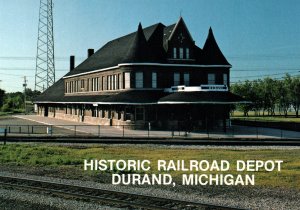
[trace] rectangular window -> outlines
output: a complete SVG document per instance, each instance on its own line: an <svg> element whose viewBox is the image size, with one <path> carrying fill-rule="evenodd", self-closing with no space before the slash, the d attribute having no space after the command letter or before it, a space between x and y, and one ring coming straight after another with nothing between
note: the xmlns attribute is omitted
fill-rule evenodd
<svg viewBox="0 0 300 210"><path fill-rule="evenodd" d="M180 85L180 74L178 73L174 73L174 86L176 86Z"/></svg>
<svg viewBox="0 0 300 210"><path fill-rule="evenodd" d="M177 48L173 48L173 58L176 59L177 57Z"/></svg>
<svg viewBox="0 0 300 210"><path fill-rule="evenodd" d="M224 85L228 85L228 75L224 73L223 76L223 83Z"/></svg>
<svg viewBox="0 0 300 210"><path fill-rule="evenodd" d="M135 87L138 88L143 88L143 72L136 72L135 75Z"/></svg>
<svg viewBox="0 0 300 210"><path fill-rule="evenodd" d="M110 90L111 83L110 82L110 76L107 76L107 90Z"/></svg>
<svg viewBox="0 0 300 210"><path fill-rule="evenodd" d="M157 88L157 73L156 72L152 72L152 88Z"/></svg>
<svg viewBox="0 0 300 210"><path fill-rule="evenodd" d="M117 89L122 89L122 85L121 74L118 74L118 85Z"/></svg>
<svg viewBox="0 0 300 210"><path fill-rule="evenodd" d="M215 83L215 74L211 73L209 73L208 76L208 84L214 85Z"/></svg>
<svg viewBox="0 0 300 210"><path fill-rule="evenodd" d="M184 84L185 86L189 86L190 84L190 77L189 73L184 73Z"/></svg>
<svg viewBox="0 0 300 210"><path fill-rule="evenodd" d="M90 91L90 79L87 79L87 91Z"/></svg>
<svg viewBox="0 0 300 210"><path fill-rule="evenodd" d="M118 75L112 75L112 90L116 90L117 86L117 77L116 76Z"/></svg>
<svg viewBox="0 0 300 210"><path fill-rule="evenodd" d="M186 59L190 59L190 55L189 48L186 48Z"/></svg>
<svg viewBox="0 0 300 210"><path fill-rule="evenodd" d="M68 93L68 82L66 82L65 85L65 93Z"/></svg>
<svg viewBox="0 0 300 210"><path fill-rule="evenodd" d="M95 78L92 78L92 91L95 91Z"/></svg>
<svg viewBox="0 0 300 210"><path fill-rule="evenodd" d="M125 89L129 89L130 87L130 72L125 72L124 76L125 82L124 83L124 87Z"/></svg>
<svg viewBox="0 0 300 210"><path fill-rule="evenodd" d="M97 76L96 81L96 91L99 91L99 78Z"/></svg>
<svg viewBox="0 0 300 210"><path fill-rule="evenodd" d="M84 84L84 79L81 80L81 86L80 84L81 91L84 91L84 87L85 89Z"/></svg>
<svg viewBox="0 0 300 210"><path fill-rule="evenodd" d="M110 84L110 85L109 89L112 90L113 86L113 76L111 74L109 77L110 82L109 80Z"/></svg>
<svg viewBox="0 0 300 210"><path fill-rule="evenodd" d="M183 54L184 56L183 49L184 48L179 48L179 58L182 59L183 59Z"/></svg>
<svg viewBox="0 0 300 210"><path fill-rule="evenodd" d="M105 90L104 89L105 85L104 87L105 78L106 77L102 76L101 89L101 90Z"/></svg>
<svg viewBox="0 0 300 210"><path fill-rule="evenodd" d="M140 120L144 120L144 108L142 107L137 107L136 110L136 121Z"/></svg>

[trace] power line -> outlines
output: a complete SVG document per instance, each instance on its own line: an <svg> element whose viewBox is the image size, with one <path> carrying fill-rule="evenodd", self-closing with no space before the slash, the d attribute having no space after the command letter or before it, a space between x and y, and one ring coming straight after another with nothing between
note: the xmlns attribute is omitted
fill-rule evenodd
<svg viewBox="0 0 300 210"><path fill-rule="evenodd" d="M251 78L256 77L263 77L272 76L286 74L295 73L299 73L297 72L284 72L282 73L277 73L271 74L257 75L244 76L232 77L230 78L243 78L248 77L246 78L253 77Z"/></svg>
<svg viewBox="0 0 300 210"><path fill-rule="evenodd" d="M0 68L0 71L3 70L18 71L34 71L36 70L32 68L28 68L16 67L17 68L11 67L7 67L9 68L4 67L2 68ZM62 71L69 71L66 69L57 69L55 70Z"/></svg>

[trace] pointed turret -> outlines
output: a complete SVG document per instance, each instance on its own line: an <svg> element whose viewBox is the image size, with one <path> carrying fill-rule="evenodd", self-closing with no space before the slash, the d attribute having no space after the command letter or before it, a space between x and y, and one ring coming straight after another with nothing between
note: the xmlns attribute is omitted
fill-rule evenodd
<svg viewBox="0 0 300 210"><path fill-rule="evenodd" d="M213 34L212 28L210 26L209 31L209 32L205 43L203 49L204 56L204 60L205 64L214 65L230 65L229 63L221 51L217 43Z"/></svg>
<svg viewBox="0 0 300 210"><path fill-rule="evenodd" d="M163 43L164 29L165 26L163 24L159 23L156 27L154 31L148 40L149 52L150 52L149 57L153 62L162 62L164 59L165 61L166 53L163 47Z"/></svg>
<svg viewBox="0 0 300 210"><path fill-rule="evenodd" d="M129 45L127 54L124 60L124 62L140 62L147 61L149 48L143 31L141 23L139 23L137 32L136 33L131 43L128 43Z"/></svg>

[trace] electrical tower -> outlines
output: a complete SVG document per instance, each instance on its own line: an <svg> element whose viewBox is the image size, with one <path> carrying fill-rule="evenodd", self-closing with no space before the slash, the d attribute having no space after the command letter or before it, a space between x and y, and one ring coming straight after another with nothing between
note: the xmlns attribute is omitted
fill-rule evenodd
<svg viewBox="0 0 300 210"><path fill-rule="evenodd" d="M54 47L53 24L53 4L52 0L40 0L39 17L38 31L37 50L36 64L35 83L35 90L42 92L49 87L54 84L55 80L55 74L54 51Z"/></svg>

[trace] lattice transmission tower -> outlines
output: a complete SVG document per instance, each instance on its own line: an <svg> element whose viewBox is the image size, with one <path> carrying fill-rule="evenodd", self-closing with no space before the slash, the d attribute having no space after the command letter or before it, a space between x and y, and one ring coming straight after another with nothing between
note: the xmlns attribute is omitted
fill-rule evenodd
<svg viewBox="0 0 300 210"><path fill-rule="evenodd" d="M54 51L54 47L53 24L53 4L52 0L40 0L39 15L38 33L37 48L36 65L35 82L35 89L42 92L49 87L55 82L55 72Z"/></svg>

